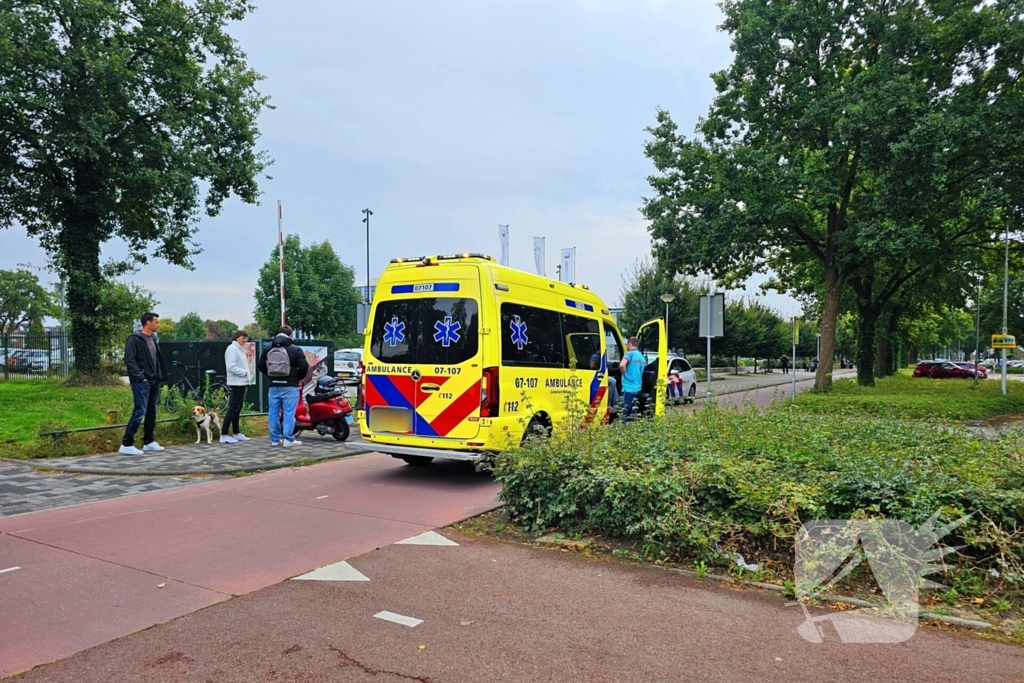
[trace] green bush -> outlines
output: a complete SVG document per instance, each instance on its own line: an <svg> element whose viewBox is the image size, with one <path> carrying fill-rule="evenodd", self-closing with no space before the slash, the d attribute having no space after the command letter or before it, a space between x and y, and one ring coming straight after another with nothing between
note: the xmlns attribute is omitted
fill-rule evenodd
<svg viewBox="0 0 1024 683"><path fill-rule="evenodd" d="M940 425L854 418L841 414L808 415L788 408L769 411L712 409L679 414L660 420L579 430L497 455L493 466L509 515L531 531L558 527L570 533L593 532L642 541L649 556L717 561L716 543L723 549L740 548L791 563L793 539L802 520L895 517L918 527L938 510L942 521L952 521L969 512L980 512L957 530L967 566L995 570L1012 581L1021 575L1024 546L1016 535L1024 520L1024 434L1015 431L995 440L978 439L962 429Z"/></svg>

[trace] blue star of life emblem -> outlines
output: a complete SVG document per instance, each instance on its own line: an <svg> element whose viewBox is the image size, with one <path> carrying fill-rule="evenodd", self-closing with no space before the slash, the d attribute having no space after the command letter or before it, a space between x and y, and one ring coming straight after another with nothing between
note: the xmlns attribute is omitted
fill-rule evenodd
<svg viewBox="0 0 1024 683"><path fill-rule="evenodd" d="M394 348L399 343L403 342L405 337L404 333L405 323L399 321L397 317L392 317L390 322L385 323L384 328L384 341Z"/></svg>
<svg viewBox="0 0 1024 683"><path fill-rule="evenodd" d="M520 316L515 315L513 320L511 321L510 326L512 332L511 339L512 343L521 351L526 344L528 344L527 327L526 323L520 320Z"/></svg>
<svg viewBox="0 0 1024 683"><path fill-rule="evenodd" d="M436 331L433 338L435 342L440 341L443 347L449 347L451 343L459 341L460 337L458 330L461 329L461 323L457 321L453 322L451 316L445 316L444 321L440 321L436 322L434 327Z"/></svg>

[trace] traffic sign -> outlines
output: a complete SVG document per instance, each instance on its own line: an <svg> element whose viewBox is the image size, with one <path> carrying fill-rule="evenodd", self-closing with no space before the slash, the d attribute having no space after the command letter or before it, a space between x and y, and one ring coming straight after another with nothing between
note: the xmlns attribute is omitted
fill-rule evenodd
<svg viewBox="0 0 1024 683"><path fill-rule="evenodd" d="M997 349L1012 349L1016 347L1015 337L1013 335L995 334L992 337L992 348Z"/></svg>

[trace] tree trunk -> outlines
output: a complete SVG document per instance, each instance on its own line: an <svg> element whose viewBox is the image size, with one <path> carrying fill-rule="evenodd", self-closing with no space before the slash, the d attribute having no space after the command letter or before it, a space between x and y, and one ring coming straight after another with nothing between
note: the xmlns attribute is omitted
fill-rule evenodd
<svg viewBox="0 0 1024 683"><path fill-rule="evenodd" d="M898 309L894 308L889 313L886 319L885 330L881 333L876 332L876 354L875 377L879 378L894 375L898 367L898 338L897 333L900 314Z"/></svg>
<svg viewBox="0 0 1024 683"><path fill-rule="evenodd" d="M815 379L815 391L825 391L830 390L835 348L837 321L843 284L843 278L836 267L825 267L826 289L822 314L821 337L821 353Z"/></svg>
<svg viewBox="0 0 1024 683"><path fill-rule="evenodd" d="M876 365L876 333L878 317L877 309L869 303L858 297L858 318L856 367L858 384L862 386L874 386L874 372Z"/></svg>
<svg viewBox="0 0 1024 683"><path fill-rule="evenodd" d="M95 312L99 308L102 277L100 266L100 236L101 226L93 203L98 189L95 178L99 176L85 169L76 169L76 197L67 200L66 219L60 234L61 246L64 259L63 268L67 283L67 308L75 359L75 371L83 375L98 372L100 365L99 337Z"/></svg>
<svg viewBox="0 0 1024 683"><path fill-rule="evenodd" d="M890 344L888 335L884 334L876 334L874 354L874 377L879 379L884 377L888 374L890 353L889 355Z"/></svg>

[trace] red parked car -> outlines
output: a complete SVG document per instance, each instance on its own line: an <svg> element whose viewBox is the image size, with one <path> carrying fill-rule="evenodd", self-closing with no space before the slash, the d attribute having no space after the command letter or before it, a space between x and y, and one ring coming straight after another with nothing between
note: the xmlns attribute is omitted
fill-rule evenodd
<svg viewBox="0 0 1024 683"><path fill-rule="evenodd" d="M918 364L913 373L913 377L948 378L961 378L974 379L974 370L948 361L925 361ZM986 377L979 372L979 378Z"/></svg>
<svg viewBox="0 0 1024 683"><path fill-rule="evenodd" d="M979 379L987 379L987 370L981 365L970 362L955 362L954 364L967 370L973 376L976 367L977 371L977 375Z"/></svg>

